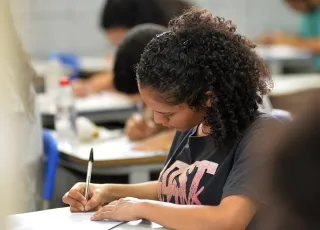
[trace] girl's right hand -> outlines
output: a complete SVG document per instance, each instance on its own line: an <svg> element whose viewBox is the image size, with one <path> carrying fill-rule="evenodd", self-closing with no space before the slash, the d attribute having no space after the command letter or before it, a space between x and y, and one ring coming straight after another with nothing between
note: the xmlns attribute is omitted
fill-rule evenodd
<svg viewBox="0 0 320 230"><path fill-rule="evenodd" d="M95 211L100 209L105 204L111 202L112 200L107 198L106 189L106 185L94 184L90 184L89 189L89 196L88 201L84 198L86 184L84 183L77 183L64 195L62 199L64 203L70 205L70 212L74 212Z"/></svg>

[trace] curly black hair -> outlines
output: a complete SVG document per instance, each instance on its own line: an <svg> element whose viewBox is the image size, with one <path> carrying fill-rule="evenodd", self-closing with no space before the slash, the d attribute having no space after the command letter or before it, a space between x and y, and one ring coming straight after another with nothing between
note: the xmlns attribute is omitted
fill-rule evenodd
<svg viewBox="0 0 320 230"><path fill-rule="evenodd" d="M214 17L206 10L201 10L193 7L180 16L170 21L168 31L153 39L146 47L136 70L137 77L140 87L151 87L159 93L163 102L174 105L186 102L192 108L197 110L204 109L205 113L205 124L211 127L211 134L216 144L223 144L230 137L237 137L259 116L258 105L262 103L261 95L266 95L270 90L272 82L265 64L252 48L256 46L246 38L236 33L236 27L232 22L219 17ZM213 104L208 108L205 103L210 98ZM209 90L213 93L209 98L206 94Z"/></svg>
<svg viewBox="0 0 320 230"><path fill-rule="evenodd" d="M143 24L136 26L129 31L124 38L120 43L117 49L115 56L115 61L113 70L114 76L113 82L116 89L121 92L128 94L135 94L139 93L135 72L135 67L139 61L144 49L149 42L159 34L160 34L168 29L163 26L149 23L147 24Z"/></svg>
<svg viewBox="0 0 320 230"><path fill-rule="evenodd" d="M116 27L121 27L129 29L137 25L147 23L152 23L167 26L170 19L181 14L185 8L189 7L191 5L183 0L106 0L106 3L102 11L100 21L100 27L105 30Z"/></svg>

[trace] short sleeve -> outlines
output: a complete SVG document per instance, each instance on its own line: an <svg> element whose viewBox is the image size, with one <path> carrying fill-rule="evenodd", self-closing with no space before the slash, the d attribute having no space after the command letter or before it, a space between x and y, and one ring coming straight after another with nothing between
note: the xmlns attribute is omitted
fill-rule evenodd
<svg viewBox="0 0 320 230"><path fill-rule="evenodd" d="M269 164L269 159L265 146L267 145L268 141L264 139L269 135L265 135L267 125L269 128L273 127L280 126L281 122L271 117L266 119L269 121L259 122L252 127L244 136L236 149L233 166L223 189L222 199L232 195L243 195L253 199L259 203L268 204L267 188L265 183L261 183L266 177L266 169Z"/></svg>

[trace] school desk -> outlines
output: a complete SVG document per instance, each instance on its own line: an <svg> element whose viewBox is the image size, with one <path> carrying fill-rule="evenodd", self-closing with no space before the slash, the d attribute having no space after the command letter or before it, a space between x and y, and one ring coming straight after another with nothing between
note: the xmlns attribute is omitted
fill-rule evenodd
<svg viewBox="0 0 320 230"><path fill-rule="evenodd" d="M81 56L83 57L79 57L79 67L81 71L90 72L95 72L108 71L112 70L112 61L109 59L105 57L93 56ZM32 60L31 63L38 75L45 75L46 70L47 71L49 60Z"/></svg>
<svg viewBox="0 0 320 230"><path fill-rule="evenodd" d="M298 113L300 113L304 106L308 104L309 100L309 97L313 95L314 90L320 89L320 74L287 74L285 75L274 75L273 78L274 84L274 88L269 97L274 107L288 111L294 116Z"/></svg>
<svg viewBox="0 0 320 230"><path fill-rule="evenodd" d="M300 64L298 65L310 66L310 64L312 57L312 53L309 52L295 47L282 45L259 45L256 49L257 53L261 56L268 65L270 69L270 73L273 74L281 74L285 65L291 63Z"/></svg>
<svg viewBox="0 0 320 230"><path fill-rule="evenodd" d="M166 152L162 151L136 151L132 150L134 143L130 141L127 137L122 134L118 137L85 143L80 143L77 148L71 147L67 145L58 144L58 150L61 152L60 161L61 166L75 170L79 172L86 173L90 149L93 148L94 152L93 174L98 175L129 175L129 183L137 183L150 181L150 173L153 171L159 171L162 169L166 156Z"/></svg>
<svg viewBox="0 0 320 230"><path fill-rule="evenodd" d="M123 122L129 118L132 113L136 111L136 107L134 103L126 97L122 95L110 92L102 92L102 93L91 95L85 98L79 98L75 99L75 105L77 112L79 116L84 116L90 119L93 123L110 122ZM56 108L55 105L55 99L47 94L38 94L37 99L38 107L42 116L42 122L44 126L52 126L54 121L54 116Z"/></svg>
<svg viewBox="0 0 320 230"><path fill-rule="evenodd" d="M314 73L316 74L293 74L277 75L273 75L272 78L274 83L274 87L272 93L271 91L271 96L274 97L293 95L302 92L314 89L316 89L320 88L320 74Z"/></svg>

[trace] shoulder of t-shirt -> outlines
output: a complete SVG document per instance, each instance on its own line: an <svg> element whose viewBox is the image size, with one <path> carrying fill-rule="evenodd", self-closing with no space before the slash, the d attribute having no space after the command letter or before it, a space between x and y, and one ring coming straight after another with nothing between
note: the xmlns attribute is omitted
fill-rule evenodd
<svg viewBox="0 0 320 230"><path fill-rule="evenodd" d="M247 155L247 157L249 153L255 153L257 149L261 150L268 142L270 138L270 133L274 133L276 135L277 130L281 128L285 124L270 114L261 113L257 119L251 124L247 130L243 132L243 134L238 143L236 150L236 158L240 157L240 155Z"/></svg>
<svg viewBox="0 0 320 230"><path fill-rule="evenodd" d="M244 133L244 135L247 135L255 131L257 131L266 128L267 125L273 125L277 126L277 125L281 126L283 123L283 122L276 118L276 117L269 113L260 113L256 119L248 128Z"/></svg>

